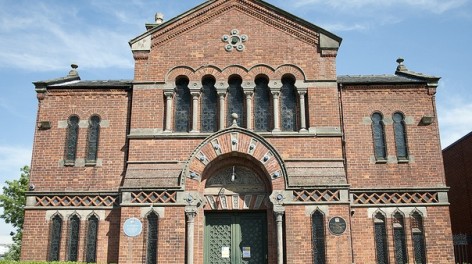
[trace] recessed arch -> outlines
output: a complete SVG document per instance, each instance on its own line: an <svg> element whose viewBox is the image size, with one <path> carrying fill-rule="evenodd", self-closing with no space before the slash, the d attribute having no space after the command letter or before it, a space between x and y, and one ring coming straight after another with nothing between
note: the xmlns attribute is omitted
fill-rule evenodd
<svg viewBox="0 0 472 264"><path fill-rule="evenodd" d="M213 161L221 161L229 157L235 157L252 161L253 168L258 169L265 175L272 186L273 190L286 188L287 182L287 175L285 166L283 160L277 150L265 139L257 134L246 129L235 126L219 131L210 136L197 146L188 159L181 173L181 177L180 182L184 185L186 179L200 182L206 177L206 173L211 170ZM208 165L210 165L207 172L206 170Z"/></svg>

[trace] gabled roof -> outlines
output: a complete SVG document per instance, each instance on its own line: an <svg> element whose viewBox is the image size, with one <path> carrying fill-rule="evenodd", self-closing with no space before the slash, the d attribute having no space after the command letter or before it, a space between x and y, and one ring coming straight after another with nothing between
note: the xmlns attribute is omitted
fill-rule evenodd
<svg viewBox="0 0 472 264"><path fill-rule="evenodd" d="M146 24L149 30L133 39L129 41L129 45L133 48L136 43L160 31L168 30L172 30L173 26L180 21L181 21L188 17L193 16L208 15L208 12L199 12L203 9L211 5L216 4L219 2L222 4L231 2L240 4L244 4L249 7L254 4L259 5L266 9L295 23L304 27L309 30L316 32L320 34L320 42L325 42L320 44L321 48L332 49L337 49L341 43L342 39L338 36L301 18L298 17L285 11L262 0L209 0L167 21L160 24ZM190 20L185 23L194 23L195 20ZM266 12L265 16L270 16Z"/></svg>

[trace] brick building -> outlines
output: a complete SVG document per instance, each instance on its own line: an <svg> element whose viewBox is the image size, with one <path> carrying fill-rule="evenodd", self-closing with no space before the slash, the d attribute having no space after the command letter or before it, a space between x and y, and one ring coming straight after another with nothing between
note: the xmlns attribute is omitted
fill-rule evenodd
<svg viewBox="0 0 472 264"><path fill-rule="evenodd" d="M447 185L450 186L450 192L449 199L451 204L450 208L451 220L451 228L453 233L455 254L457 263L468 263L472 262L472 199L471 195L472 191L472 131L443 150L443 158Z"/></svg>
<svg viewBox="0 0 472 264"><path fill-rule="evenodd" d="M165 23L157 14L155 23L146 25L147 31L130 41L135 64L134 80L125 81L84 81L79 77L76 64L66 77L34 83L39 103L31 172L31 190L28 194L24 230L22 259L74 260L103 263L366 263L454 263L447 196L435 109L435 94L439 78L409 71L400 58L394 75L336 76L336 57L342 38L260 0L210 0Z"/></svg>

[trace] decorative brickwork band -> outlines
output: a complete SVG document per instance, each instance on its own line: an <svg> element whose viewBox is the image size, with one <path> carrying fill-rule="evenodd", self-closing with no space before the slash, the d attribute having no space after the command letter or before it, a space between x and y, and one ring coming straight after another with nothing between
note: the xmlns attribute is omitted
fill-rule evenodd
<svg viewBox="0 0 472 264"><path fill-rule="evenodd" d="M294 190L293 193L293 201L308 202L336 202L340 201L340 190L328 190L330 189L322 190L317 189L315 190Z"/></svg>
<svg viewBox="0 0 472 264"><path fill-rule="evenodd" d="M35 206L50 207L68 207L66 206L83 207L112 206L118 205L118 195L74 195L76 196L68 195L61 196L53 195L48 195L44 196L35 196L36 201Z"/></svg>
<svg viewBox="0 0 472 264"><path fill-rule="evenodd" d="M205 210L254 210L267 209L268 197L264 194L248 194L244 195L232 194L228 195L224 194L218 195L205 195L206 200L207 202L205 206Z"/></svg>
<svg viewBox="0 0 472 264"><path fill-rule="evenodd" d="M132 192L131 195L131 203L175 203L176 201L176 192L174 191L143 191L139 192Z"/></svg>
<svg viewBox="0 0 472 264"><path fill-rule="evenodd" d="M364 192L360 193L353 193L353 203L362 205L369 204L407 204L430 203L439 203L438 192L386 192L382 193L370 192Z"/></svg>

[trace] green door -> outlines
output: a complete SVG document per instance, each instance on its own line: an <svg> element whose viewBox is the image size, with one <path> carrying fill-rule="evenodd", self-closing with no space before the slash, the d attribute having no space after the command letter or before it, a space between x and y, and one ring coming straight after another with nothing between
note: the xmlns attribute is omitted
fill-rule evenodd
<svg viewBox="0 0 472 264"><path fill-rule="evenodd" d="M205 240L205 264L267 264L267 224L265 212L255 212L253 213L206 213Z"/></svg>

